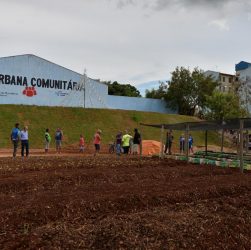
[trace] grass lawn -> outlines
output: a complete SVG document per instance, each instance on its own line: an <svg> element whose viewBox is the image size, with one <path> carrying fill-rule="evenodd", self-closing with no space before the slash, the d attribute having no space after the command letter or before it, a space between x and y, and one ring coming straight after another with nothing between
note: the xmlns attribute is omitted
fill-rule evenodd
<svg viewBox="0 0 251 250"><path fill-rule="evenodd" d="M21 128L26 124L29 128L29 138L31 147L36 148L42 148L44 145L44 130L49 127L52 138L57 127L61 127L64 133L64 145L69 145L78 143L79 137L81 133L84 134L85 139L87 142L91 142L96 129L100 128L102 131L102 137L103 143L107 143L113 140L117 132L127 129L133 134L133 129L137 127L142 134L143 139L147 139L160 140L160 130L155 128L147 127L140 127L139 123L159 124L164 123L176 123L188 121L196 121L197 119L193 117L169 114L163 114L146 112L98 109L69 108L59 107L43 107L35 106L13 105L0 105L0 147L3 148L10 147L10 132L16 122L19 122ZM195 145L204 145L204 132L194 132L193 134ZM209 134L209 144L219 144L220 138L213 132ZM177 141L182 131L174 131L175 140ZM54 141L52 141L52 145L54 145Z"/></svg>

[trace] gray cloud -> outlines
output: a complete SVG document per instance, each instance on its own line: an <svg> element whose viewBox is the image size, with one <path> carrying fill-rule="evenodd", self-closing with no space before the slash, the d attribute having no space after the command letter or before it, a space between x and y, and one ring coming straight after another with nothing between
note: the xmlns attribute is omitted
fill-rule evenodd
<svg viewBox="0 0 251 250"><path fill-rule="evenodd" d="M249 49L251 42L250 28L251 18L247 14L250 4L248 0L237 1L229 0L210 1L188 0L76 0L45 0L41 1L33 0L0 0L1 9L0 22L0 56L6 56L27 53L32 53L82 73L86 67L90 77L106 80L116 80L124 83L128 82L136 84L157 79L168 79L170 72L177 66L188 66L193 67L198 66L204 69L216 69L230 73L234 71L234 64L241 60L251 61L251 53Z"/></svg>
<svg viewBox="0 0 251 250"><path fill-rule="evenodd" d="M234 4L238 5L248 12L251 8L251 4L250 0L237 0L239 1L233 0L118 0L120 1L116 4L119 8L123 8L130 5L140 5L146 8L146 7L152 10L159 11L165 10L169 8L173 8L190 9L192 8L197 9L205 9L209 8L218 11L227 8L228 5L232 5Z"/></svg>
<svg viewBox="0 0 251 250"><path fill-rule="evenodd" d="M227 3L232 2L234 2L234 0L156 0L156 10L162 10L168 7L176 6L181 7L189 8L194 7L208 7L215 8L224 7Z"/></svg>

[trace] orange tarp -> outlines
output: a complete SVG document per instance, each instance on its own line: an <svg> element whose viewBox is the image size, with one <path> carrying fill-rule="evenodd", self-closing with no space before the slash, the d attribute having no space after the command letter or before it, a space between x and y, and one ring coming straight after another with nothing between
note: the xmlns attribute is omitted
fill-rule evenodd
<svg viewBox="0 0 251 250"><path fill-rule="evenodd" d="M151 140L143 140L142 143L142 154L145 155L150 155L159 154L160 152L161 143L157 141Z"/></svg>

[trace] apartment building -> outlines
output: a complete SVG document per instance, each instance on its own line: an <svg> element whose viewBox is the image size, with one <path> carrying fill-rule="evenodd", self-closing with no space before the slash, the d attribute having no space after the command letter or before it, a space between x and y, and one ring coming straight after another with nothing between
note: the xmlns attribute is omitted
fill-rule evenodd
<svg viewBox="0 0 251 250"><path fill-rule="evenodd" d="M230 92L234 92L236 89L236 76L231 74L223 73L209 70L204 73L206 76L210 76L216 81L219 83L219 86L217 87L220 92L224 92L225 93Z"/></svg>

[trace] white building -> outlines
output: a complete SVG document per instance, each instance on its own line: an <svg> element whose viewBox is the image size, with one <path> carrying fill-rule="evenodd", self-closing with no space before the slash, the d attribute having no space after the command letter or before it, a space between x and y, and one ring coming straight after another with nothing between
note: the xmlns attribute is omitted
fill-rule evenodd
<svg viewBox="0 0 251 250"><path fill-rule="evenodd" d="M245 62L246 61L241 61L241 62L235 65L236 75L237 78L240 85L240 89L239 87L241 97L244 104L249 112L250 114L251 112L251 63Z"/></svg>

